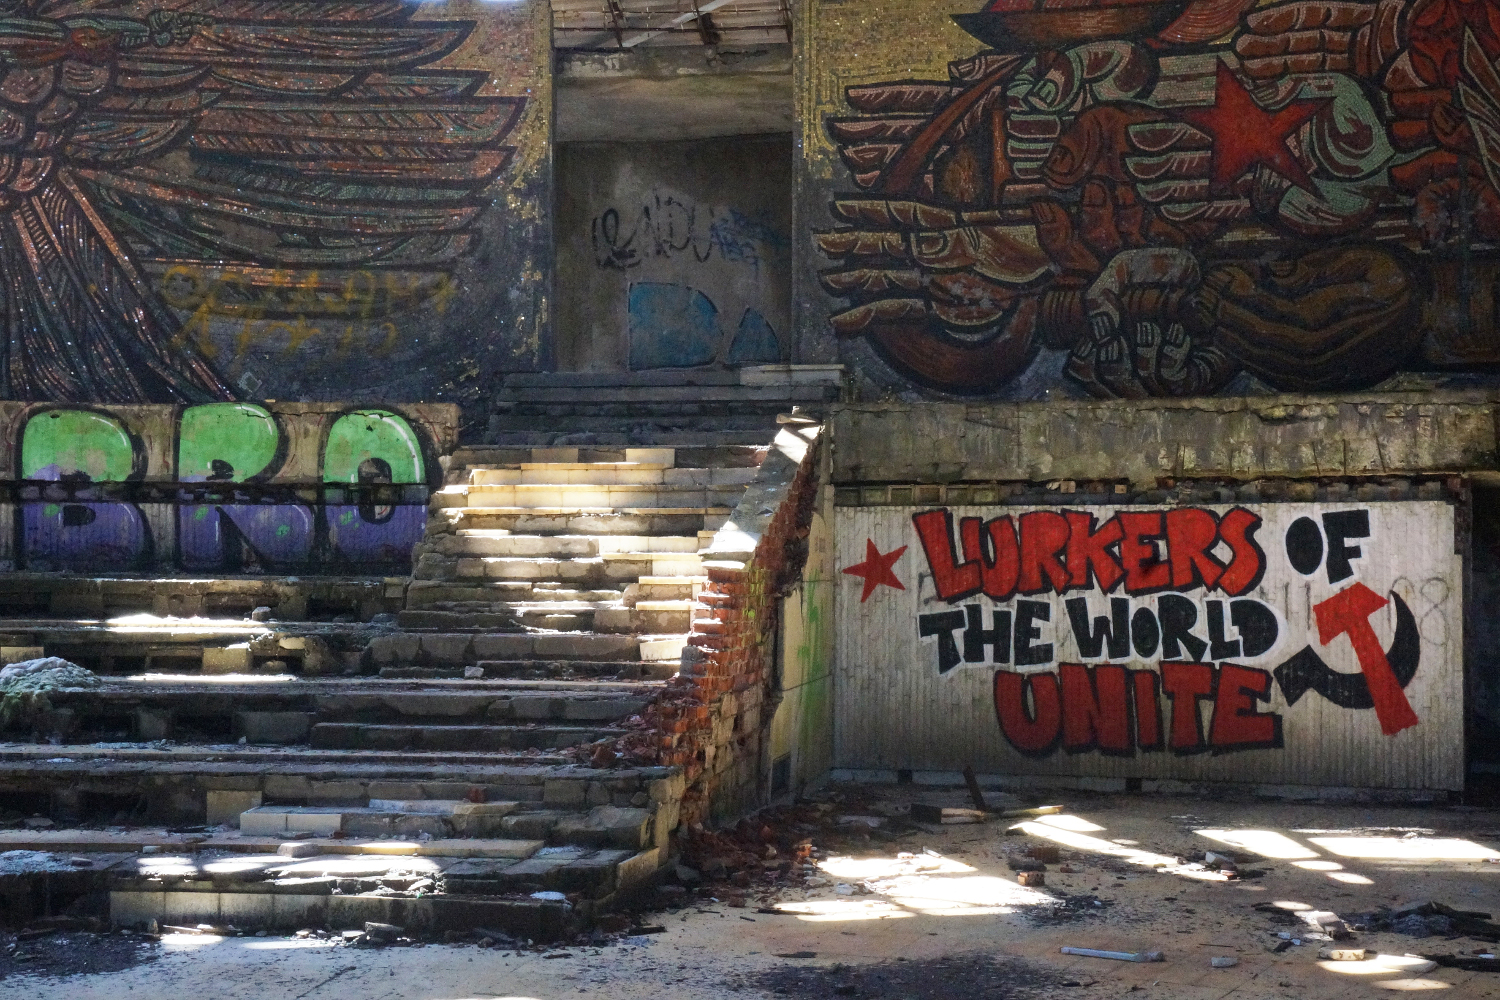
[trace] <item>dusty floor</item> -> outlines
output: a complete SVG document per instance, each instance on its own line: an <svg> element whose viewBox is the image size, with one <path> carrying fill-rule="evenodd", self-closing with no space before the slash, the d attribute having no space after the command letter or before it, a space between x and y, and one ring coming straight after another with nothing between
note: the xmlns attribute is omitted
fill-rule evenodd
<svg viewBox="0 0 1500 1000"><path fill-rule="evenodd" d="M52 967L35 941L20 945L38 956L0 963L0 997L82 1000L128 996L330 1000L608 997L629 1000L861 996L886 998L1053 997L1185 1000L1379 996L1416 990L1451 997L1500 997L1500 959L1484 959L1494 941L1442 932L1445 919L1426 919L1427 936L1364 929L1338 947L1362 947L1382 957L1363 962L1319 961L1319 932L1297 914L1330 910L1352 924L1369 914L1427 901L1500 916L1500 812L1127 797L1060 796L1068 811L1007 834L1009 822L922 828L903 818L908 802L968 805L959 791L898 786L849 790L824 813L844 831L813 839L827 849L811 888L749 894L743 909L715 901L708 886L660 894L676 907L643 916L665 932L612 939L606 946L527 950L434 944L373 950L343 947L323 939L165 935L159 945L136 950L137 962L107 973ZM1061 848L1040 889L1020 886L1009 863L1047 844ZM1064 945L1132 951L1162 950L1165 961L1139 964L1060 955ZM1198 860L1217 849L1237 855L1239 878L1227 879ZM1409 956L1458 957L1466 967L1425 970ZM1232 968L1211 968L1215 956L1238 959Z"/></svg>

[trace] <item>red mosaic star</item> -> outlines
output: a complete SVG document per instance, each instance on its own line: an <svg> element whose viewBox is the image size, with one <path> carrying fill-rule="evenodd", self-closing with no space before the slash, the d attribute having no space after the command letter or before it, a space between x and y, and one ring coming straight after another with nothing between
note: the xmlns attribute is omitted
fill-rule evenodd
<svg viewBox="0 0 1500 1000"><path fill-rule="evenodd" d="M1264 164L1305 190L1312 190L1312 180L1287 145L1285 140L1331 101L1298 99L1275 111L1268 111L1258 104L1233 72L1220 60L1216 72L1216 104L1210 107L1176 109L1177 116L1213 137L1212 182L1217 188L1230 184L1255 165Z"/></svg>
<svg viewBox="0 0 1500 1000"><path fill-rule="evenodd" d="M860 577L864 580L861 602L863 604L879 585L886 585L904 591L904 586L890 569L906 550L908 546L903 546L883 556L872 541L867 538L866 561L846 568L842 572L846 574Z"/></svg>

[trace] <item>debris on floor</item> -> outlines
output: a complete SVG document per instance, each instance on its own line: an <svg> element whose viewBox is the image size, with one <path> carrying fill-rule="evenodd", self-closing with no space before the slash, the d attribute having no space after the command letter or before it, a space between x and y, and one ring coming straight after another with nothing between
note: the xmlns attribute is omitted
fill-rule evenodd
<svg viewBox="0 0 1500 1000"><path fill-rule="evenodd" d="M1493 942L1500 942L1500 925L1491 921L1491 913L1455 909L1444 904L1430 901L1396 909L1383 908L1351 917L1351 923L1354 930L1388 931L1416 937L1443 935L1462 935Z"/></svg>

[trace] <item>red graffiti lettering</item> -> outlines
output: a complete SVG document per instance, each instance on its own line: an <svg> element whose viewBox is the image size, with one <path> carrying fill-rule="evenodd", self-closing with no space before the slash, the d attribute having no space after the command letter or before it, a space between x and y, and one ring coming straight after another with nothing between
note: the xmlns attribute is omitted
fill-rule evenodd
<svg viewBox="0 0 1500 1000"><path fill-rule="evenodd" d="M1259 516L1244 508L1236 507L1224 515L1219 524L1220 537L1232 548L1232 558L1218 580L1218 587L1229 596L1238 596L1257 586L1265 571L1266 561L1264 553L1252 536L1263 521Z"/></svg>
<svg viewBox="0 0 1500 1000"><path fill-rule="evenodd" d="M1095 516L1085 511L1032 511L1015 518L1005 516L985 521L975 516L961 519L956 550L952 514L944 508L922 512L912 517L940 599L952 603L980 592L998 601L1050 591L1057 593L1097 588L1108 593L1123 585L1126 594L1138 595L1203 587L1237 597L1258 585L1266 567L1265 554L1253 537L1262 519L1244 508L1233 508L1221 518L1204 508L1175 508L1169 511L1122 511L1097 525ZM1227 564L1213 551L1221 541L1231 550Z"/></svg>
<svg viewBox="0 0 1500 1000"><path fill-rule="evenodd" d="M1130 593L1150 592L1164 589L1171 584L1171 574L1168 562L1162 561L1156 545L1147 539L1162 537L1163 514L1158 511L1145 512L1122 512L1117 516L1123 529L1119 550L1124 567L1126 591Z"/></svg>
<svg viewBox="0 0 1500 1000"><path fill-rule="evenodd" d="M1156 672L1149 670L1132 670L1131 675L1135 723L1136 745L1140 750L1159 750L1162 746L1162 737L1159 702L1160 679Z"/></svg>
<svg viewBox="0 0 1500 1000"><path fill-rule="evenodd" d="M1198 508L1177 508L1166 513L1166 534L1172 585L1177 590L1189 589L1200 581L1208 589L1216 584L1224 570L1224 565L1210 553L1218 538L1218 524L1212 512Z"/></svg>
<svg viewBox="0 0 1500 1000"><path fill-rule="evenodd" d="M1061 514L1050 511L1034 511L1020 516L1020 552L1019 591L1025 594L1035 594L1044 591L1049 585L1059 594L1067 589L1069 578L1068 570L1057 557L1066 547L1070 532L1068 522Z"/></svg>
<svg viewBox="0 0 1500 1000"><path fill-rule="evenodd" d="M1226 663L1220 667L1210 733L1210 743L1214 752L1242 749L1278 747L1282 746L1280 716L1256 711L1256 701L1267 699L1273 678L1268 671Z"/></svg>
<svg viewBox="0 0 1500 1000"><path fill-rule="evenodd" d="M1092 669L1078 664L1061 664L1060 671L1063 710L1062 717L1063 748L1068 752L1073 753L1094 749L1117 754L1129 753L1131 749L1127 695L1127 672L1123 666L1104 664Z"/></svg>
<svg viewBox="0 0 1500 1000"><path fill-rule="evenodd" d="M1212 696L1215 678L1212 666L1197 663L1163 662L1161 666L1161 680L1163 691L1172 701L1169 747L1176 753L1195 753L1205 748L1198 702Z"/></svg>
<svg viewBox="0 0 1500 1000"><path fill-rule="evenodd" d="M1019 573L1018 546L1014 526L1009 515L984 523L978 518L962 518L960 525L964 558L966 562L976 562L980 565L981 589L986 596L996 600L1008 600L1015 592ZM990 546L986 552L983 542L984 535L988 535Z"/></svg>
<svg viewBox="0 0 1500 1000"><path fill-rule="evenodd" d="M982 585L979 562L972 559L959 564L953 549L952 516L945 508L916 514L912 519L928 562L938 596L945 601L955 601L977 593Z"/></svg>
<svg viewBox="0 0 1500 1000"><path fill-rule="evenodd" d="M1094 530L1095 517L1089 513L1069 511L1065 515L1070 529L1066 552L1070 586L1077 588L1089 588L1092 577L1103 592L1110 592L1125 574L1117 559L1109 554L1108 548L1120 542L1123 536L1123 530L1117 518L1111 517L1098 531Z"/></svg>
<svg viewBox="0 0 1500 1000"><path fill-rule="evenodd" d="M1058 740L1061 724L1060 700L1057 676L1051 673L1026 675L1007 671L997 671L994 682L994 696L997 719L1003 736L1018 752L1031 756L1044 756L1052 752ZM1030 710L1026 704L1028 692L1031 700Z"/></svg>

